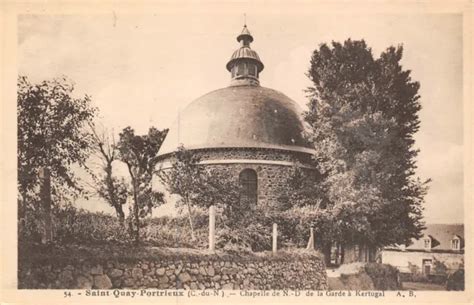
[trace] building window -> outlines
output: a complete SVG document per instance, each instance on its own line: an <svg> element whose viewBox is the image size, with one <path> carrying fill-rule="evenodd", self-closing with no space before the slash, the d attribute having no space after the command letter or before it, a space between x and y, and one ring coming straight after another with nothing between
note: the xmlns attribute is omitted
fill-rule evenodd
<svg viewBox="0 0 474 305"><path fill-rule="evenodd" d="M244 169L239 176L239 180L241 187L241 203L245 204L256 205L257 203L257 174L254 170L250 169Z"/></svg>
<svg viewBox="0 0 474 305"><path fill-rule="evenodd" d="M431 271L432 264L432 260L430 259L423 259L422 262L422 271L425 276L426 276L430 275Z"/></svg>
<svg viewBox="0 0 474 305"><path fill-rule="evenodd" d="M458 238L454 238L456 239L451 240L452 249L455 250L459 250L460 248L460 240Z"/></svg>
<svg viewBox="0 0 474 305"><path fill-rule="evenodd" d="M429 238L425 238L424 241L424 248L427 249L431 249L431 239Z"/></svg>

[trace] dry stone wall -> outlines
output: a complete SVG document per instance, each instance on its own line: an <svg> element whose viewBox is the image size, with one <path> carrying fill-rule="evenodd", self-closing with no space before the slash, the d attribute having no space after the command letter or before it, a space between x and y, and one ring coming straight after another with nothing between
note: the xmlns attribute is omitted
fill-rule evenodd
<svg viewBox="0 0 474 305"><path fill-rule="evenodd" d="M317 255L309 255L301 257L297 255L290 255L291 259L280 259L269 254L256 260L229 256L222 258L218 256L206 256L199 260L189 260L185 259L165 260L161 259L132 262L123 262L119 260L107 261L103 263L90 263L86 261L62 265L52 262L44 262L40 263L26 262L20 263L19 276L20 289L118 289L122 288L141 289L153 288L158 289L304 289L320 290L327 289L327 283L325 267L322 259Z"/></svg>

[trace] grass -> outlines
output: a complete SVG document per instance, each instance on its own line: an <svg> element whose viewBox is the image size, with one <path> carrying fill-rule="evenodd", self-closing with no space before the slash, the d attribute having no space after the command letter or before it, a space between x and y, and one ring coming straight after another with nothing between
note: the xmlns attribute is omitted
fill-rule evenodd
<svg viewBox="0 0 474 305"><path fill-rule="evenodd" d="M33 262L67 264L86 260L92 263L101 263L109 261L132 262L146 260L162 260L173 261L182 260L190 262L210 261L217 260L221 261L226 260L234 262L255 262L271 260L272 261L293 261L303 259L323 259L319 252L311 251L307 251L303 249L291 249L281 250L274 255L271 251L260 252L256 253L252 252L218 251L211 253L207 250L203 250L187 248L172 248L145 246L129 246L108 244L95 246L73 245L61 246L57 245L19 244L19 261L25 263Z"/></svg>
<svg viewBox="0 0 474 305"><path fill-rule="evenodd" d="M445 286L445 285L436 284L432 283L412 282L403 282L402 286L403 290L430 291L443 291L447 290Z"/></svg>

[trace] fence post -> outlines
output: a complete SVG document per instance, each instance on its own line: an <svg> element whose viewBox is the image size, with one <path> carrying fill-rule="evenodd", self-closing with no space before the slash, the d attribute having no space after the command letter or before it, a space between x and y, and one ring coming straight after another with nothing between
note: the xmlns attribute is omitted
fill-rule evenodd
<svg viewBox="0 0 474 305"><path fill-rule="evenodd" d="M275 254L277 251L277 240L278 232L277 225L275 222L273 225L272 248L272 252Z"/></svg>
<svg viewBox="0 0 474 305"><path fill-rule="evenodd" d="M214 252L215 250L215 208L212 204L209 209L209 251Z"/></svg>
<svg viewBox="0 0 474 305"><path fill-rule="evenodd" d="M52 202L51 195L51 181L50 172L48 168L44 167L40 169L39 175L41 183L40 191L41 193L42 222L43 228L41 240L42 244L46 244L52 242L53 238L52 221L52 215L51 206Z"/></svg>
<svg viewBox="0 0 474 305"><path fill-rule="evenodd" d="M307 250L313 250L315 249L314 238L314 228L312 225L310 228L310 237L308 241L307 248Z"/></svg>

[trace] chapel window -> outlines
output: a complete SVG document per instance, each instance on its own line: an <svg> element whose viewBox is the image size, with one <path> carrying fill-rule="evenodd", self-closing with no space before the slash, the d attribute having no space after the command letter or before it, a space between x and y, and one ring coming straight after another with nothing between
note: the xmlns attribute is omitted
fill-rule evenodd
<svg viewBox="0 0 474 305"><path fill-rule="evenodd" d="M257 173L252 169L244 169L239 176L239 180L241 188L241 202L252 205L257 205Z"/></svg>
<svg viewBox="0 0 474 305"><path fill-rule="evenodd" d="M237 67L238 68L237 75L237 76L241 76L245 75L245 70L244 63L240 63Z"/></svg>
<svg viewBox="0 0 474 305"><path fill-rule="evenodd" d="M254 65L250 64L249 67L249 75L254 76L256 76L257 70L256 72L257 68L256 65Z"/></svg>

